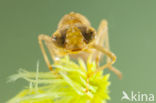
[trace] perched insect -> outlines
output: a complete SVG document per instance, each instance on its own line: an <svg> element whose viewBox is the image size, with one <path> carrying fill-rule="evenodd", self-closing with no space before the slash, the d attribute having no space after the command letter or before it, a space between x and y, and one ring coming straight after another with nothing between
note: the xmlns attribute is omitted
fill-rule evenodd
<svg viewBox="0 0 156 103"><path fill-rule="evenodd" d="M51 63L50 63L46 53L44 47L42 40L44 41L47 48L54 62L55 60L56 62L57 58L58 58L68 54L69 55L74 58L79 57L84 58L82 59L87 60L88 56L91 55L92 55L93 59L96 60L96 63L99 64L100 59L102 56L103 53L107 58L106 59L106 64L102 66L99 66L99 69L96 70L95 73L106 68L108 68L121 78L122 75L121 75L120 71L119 71L112 66L116 60L116 56L111 52L109 48L108 31L107 22L106 20L102 20L97 31L92 27L91 27L90 23L87 19L87 18L82 15L78 13L71 12L63 17L60 21L58 25L58 27L56 31L52 36L52 37L49 36L44 34L40 34L38 37L41 50L43 54L45 61L48 66L50 70L52 70Z"/></svg>

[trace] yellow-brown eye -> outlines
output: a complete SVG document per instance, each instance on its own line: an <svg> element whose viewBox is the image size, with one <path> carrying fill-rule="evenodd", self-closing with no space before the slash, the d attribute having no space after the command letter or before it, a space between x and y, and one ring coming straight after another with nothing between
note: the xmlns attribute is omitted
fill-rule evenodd
<svg viewBox="0 0 156 103"><path fill-rule="evenodd" d="M79 26L81 27L78 27L84 37L84 40L87 44L94 39L95 35L95 31L91 29L88 29L88 28L84 26Z"/></svg>
<svg viewBox="0 0 156 103"><path fill-rule="evenodd" d="M55 45L57 45L59 47L64 47L65 45L66 33L64 32L60 32L60 34L58 35L54 34L52 38L53 41ZM61 35L61 33L62 33L62 34Z"/></svg>

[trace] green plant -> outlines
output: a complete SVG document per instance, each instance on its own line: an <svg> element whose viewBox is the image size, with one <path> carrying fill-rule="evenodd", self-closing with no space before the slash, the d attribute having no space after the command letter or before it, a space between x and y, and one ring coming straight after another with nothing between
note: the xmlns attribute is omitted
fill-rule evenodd
<svg viewBox="0 0 156 103"><path fill-rule="evenodd" d="M94 72L96 69L96 65L95 61L91 61L91 56L86 63L81 59L79 59L77 63L71 60L70 60L68 56L65 57L59 60L52 65L54 69L54 71L50 72L39 72L37 67L37 72L29 72L25 70L19 70L18 74L16 74L10 77L11 79L9 80L13 81L18 80L16 79L22 78L29 82L29 87L23 90L13 98L7 102L10 103L105 103L107 102L105 101L110 99L108 92L109 94L108 87L111 83L108 81L109 75L110 74L103 75L103 71L100 71L95 74L94 74L87 79L88 78L88 74Z"/></svg>

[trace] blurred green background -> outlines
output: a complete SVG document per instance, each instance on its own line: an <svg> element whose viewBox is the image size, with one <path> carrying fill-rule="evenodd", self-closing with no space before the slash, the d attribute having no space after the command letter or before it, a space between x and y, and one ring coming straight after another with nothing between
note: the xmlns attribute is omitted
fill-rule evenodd
<svg viewBox="0 0 156 103"><path fill-rule="evenodd" d="M9 76L16 73L19 68L24 68L30 71L35 71L36 67L37 59L40 63L40 71L48 71L44 61L39 47L37 38L39 34L44 33L50 35L56 30L59 21L63 15L68 13L72 11L78 12L86 16L91 22L93 27L97 28L99 24L102 19L107 19L109 23L109 33L111 49L117 56L117 61L115 65L118 69L122 71L123 75L123 79L119 80L111 71L111 78L110 76L111 83L110 90L111 100L107 103L120 103L123 90L129 93L133 90L135 92L148 93L152 93L156 95L156 53L156 1L154 0L76 0L12 0L0 0L0 103L3 103L12 97L19 92L23 88L29 84L21 79L17 81L12 83L7 83Z"/></svg>

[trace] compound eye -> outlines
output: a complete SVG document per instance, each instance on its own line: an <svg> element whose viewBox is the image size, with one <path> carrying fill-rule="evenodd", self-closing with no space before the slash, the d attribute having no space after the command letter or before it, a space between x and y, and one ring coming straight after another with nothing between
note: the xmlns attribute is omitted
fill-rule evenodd
<svg viewBox="0 0 156 103"><path fill-rule="evenodd" d="M66 35L65 34L61 34L57 33L59 34L53 34L53 37L52 38L55 45L59 47L64 47L65 45L65 41Z"/></svg>
<svg viewBox="0 0 156 103"><path fill-rule="evenodd" d="M91 29L86 28L88 27L82 26L80 27L78 27L85 39L84 40L87 44L93 40L95 36L95 31Z"/></svg>
<svg viewBox="0 0 156 103"><path fill-rule="evenodd" d="M65 37L67 32L67 28L65 29L60 30L60 35L63 37Z"/></svg>

